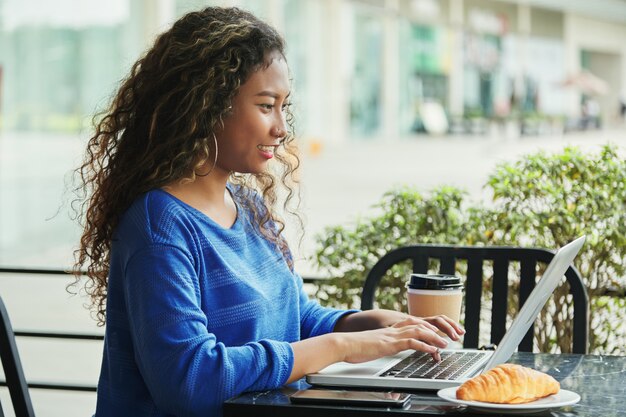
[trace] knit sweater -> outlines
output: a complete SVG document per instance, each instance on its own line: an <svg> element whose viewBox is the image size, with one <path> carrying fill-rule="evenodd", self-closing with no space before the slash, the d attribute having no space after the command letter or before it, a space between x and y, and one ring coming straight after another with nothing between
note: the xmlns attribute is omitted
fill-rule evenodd
<svg viewBox="0 0 626 417"><path fill-rule="evenodd" d="M320 307L318 303L309 299L303 290L301 278L292 272L276 247L253 229L250 214L239 204L236 222L227 230L200 212L162 190L153 190L138 198L123 216L115 232L111 251L107 301L107 321L102 365L97 394L96 417L193 416L220 416L224 400L243 392L278 388L285 384L292 370L294 360L291 342L331 332L339 318L350 312Z"/></svg>

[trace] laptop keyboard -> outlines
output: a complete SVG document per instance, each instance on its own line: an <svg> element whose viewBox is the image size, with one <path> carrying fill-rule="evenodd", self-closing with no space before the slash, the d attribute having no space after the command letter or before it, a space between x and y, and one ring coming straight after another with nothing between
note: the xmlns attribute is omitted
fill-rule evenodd
<svg viewBox="0 0 626 417"><path fill-rule="evenodd" d="M437 379L451 380L456 378L463 374L479 360L484 356L484 353L478 352L459 352L445 351L441 352L442 361L436 362L429 353L416 351L412 354L379 376L385 376L399 378L414 378Z"/></svg>

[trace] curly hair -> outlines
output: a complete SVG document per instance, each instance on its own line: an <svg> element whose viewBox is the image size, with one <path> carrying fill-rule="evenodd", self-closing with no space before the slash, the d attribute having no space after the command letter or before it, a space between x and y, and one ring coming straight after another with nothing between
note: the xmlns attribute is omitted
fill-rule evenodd
<svg viewBox="0 0 626 417"><path fill-rule="evenodd" d="M176 181L193 181L196 177L195 171L217 153L212 135L228 114L232 101L239 89L254 71L269 66L268 54L276 50L284 57L284 40L274 29L248 12L235 8L210 7L203 10L187 14L174 23L173 27L159 36L152 47L134 65L107 109L94 117L95 132L88 142L84 163L74 171L78 182L73 206L83 230L73 270L75 278L70 287L78 285L83 275L88 276L84 286L99 325L105 325L107 289L110 256L113 234L123 214L138 196L148 191ZM302 227L302 221L295 211L299 203L298 180L293 174L300 165L294 142L293 115L287 108L286 113L288 132L276 154L278 168L257 174L231 174L230 183L241 185L236 200L252 212L256 230L274 244L293 270L293 262L283 235L284 223L276 213L279 195L284 195L283 211L296 216ZM259 194L264 202L261 207L258 202ZM279 193L279 186L284 187L285 193Z"/></svg>

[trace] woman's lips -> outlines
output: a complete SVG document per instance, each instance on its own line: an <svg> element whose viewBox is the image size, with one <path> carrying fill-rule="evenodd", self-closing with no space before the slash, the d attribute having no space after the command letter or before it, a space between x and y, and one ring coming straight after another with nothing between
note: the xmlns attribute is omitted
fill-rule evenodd
<svg viewBox="0 0 626 417"><path fill-rule="evenodd" d="M260 152L266 159L270 159L273 158L275 149L278 145L257 145L257 147L260 151Z"/></svg>

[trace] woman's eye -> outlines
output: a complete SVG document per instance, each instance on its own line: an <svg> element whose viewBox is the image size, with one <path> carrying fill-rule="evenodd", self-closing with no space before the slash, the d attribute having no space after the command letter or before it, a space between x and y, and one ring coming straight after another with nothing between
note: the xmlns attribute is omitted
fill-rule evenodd
<svg viewBox="0 0 626 417"><path fill-rule="evenodd" d="M284 112L287 108L291 107L291 103L289 102L285 102L281 107L281 108Z"/></svg>
<svg viewBox="0 0 626 417"><path fill-rule="evenodd" d="M272 104L261 104L258 106L265 110L270 111L274 108L274 105Z"/></svg>

